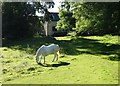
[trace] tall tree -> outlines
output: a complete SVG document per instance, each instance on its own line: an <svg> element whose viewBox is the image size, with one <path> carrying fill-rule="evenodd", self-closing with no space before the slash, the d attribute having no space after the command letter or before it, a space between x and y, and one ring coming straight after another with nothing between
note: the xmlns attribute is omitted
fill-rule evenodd
<svg viewBox="0 0 120 86"><path fill-rule="evenodd" d="M69 2L63 2L62 1L61 6L59 9L59 17L60 19L57 23L56 29L57 28L58 29L67 30L67 31L73 28L74 26L75 21L73 17L72 19L72 12L70 10L70 5L73 3Z"/></svg>
<svg viewBox="0 0 120 86"><path fill-rule="evenodd" d="M119 29L118 28L119 23L118 25L119 6L120 4L118 3L109 3L111 2L105 3L100 2L102 3L95 2L93 3L88 2L90 3L86 3L80 2L82 3L75 3L72 5L73 11L73 16L76 20L76 26L75 30L78 31L76 32L82 35L97 35L112 34L119 34L117 33Z"/></svg>
<svg viewBox="0 0 120 86"><path fill-rule="evenodd" d="M49 30L48 32L49 28L47 28L50 22L50 20L52 17L53 16L49 14L51 13L47 10L50 8L53 8L55 4L52 0L49 2L43 2L45 1L39 2L32 2L33 4L31 5L37 9L35 10L39 12L37 13L42 13L44 16L40 19L42 22L45 33L46 36L48 36L48 34Z"/></svg>
<svg viewBox="0 0 120 86"><path fill-rule="evenodd" d="M24 37L29 36L33 34L33 30L31 29L30 28L30 23L33 22L29 20L29 18L28 14L29 14L26 8L26 4L25 6L26 3L20 2L11 2L13 3L9 2L4 2L2 8L2 20L3 36L4 38L13 39L15 38L16 39L20 37Z"/></svg>
<svg viewBox="0 0 120 86"><path fill-rule="evenodd" d="M42 12L40 13L44 13L46 14L48 12L47 7L48 5L49 9L52 5L52 8L54 4L51 1L50 3L46 2L44 3L46 4L42 4L42 2L31 2L31 4L24 2L3 2L2 7L2 14L3 18L2 16L3 20L2 18L3 33L3 37L9 39L17 39L25 37L32 36L34 33L34 29L33 29L35 25L35 24L39 22L39 17L35 15L36 11Z"/></svg>

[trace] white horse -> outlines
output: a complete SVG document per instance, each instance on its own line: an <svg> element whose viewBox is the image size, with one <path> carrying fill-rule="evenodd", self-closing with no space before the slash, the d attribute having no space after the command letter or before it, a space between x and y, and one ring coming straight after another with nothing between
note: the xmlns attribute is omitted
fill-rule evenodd
<svg viewBox="0 0 120 86"><path fill-rule="evenodd" d="M38 64L39 60L39 56L41 56L40 61L40 63L43 55L44 57L44 64L45 62L45 57L49 54L50 54L54 53L54 57L52 61L52 63L55 59L55 57L57 62L59 53L60 48L59 45L55 44L52 44L48 46L43 45L37 50L35 58L36 58L36 61Z"/></svg>

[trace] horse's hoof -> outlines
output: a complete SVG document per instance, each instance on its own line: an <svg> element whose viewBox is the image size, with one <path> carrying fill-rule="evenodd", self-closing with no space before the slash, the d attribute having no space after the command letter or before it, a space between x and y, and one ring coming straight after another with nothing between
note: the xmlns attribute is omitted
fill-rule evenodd
<svg viewBox="0 0 120 86"><path fill-rule="evenodd" d="M38 63L36 64L40 64L42 63Z"/></svg>

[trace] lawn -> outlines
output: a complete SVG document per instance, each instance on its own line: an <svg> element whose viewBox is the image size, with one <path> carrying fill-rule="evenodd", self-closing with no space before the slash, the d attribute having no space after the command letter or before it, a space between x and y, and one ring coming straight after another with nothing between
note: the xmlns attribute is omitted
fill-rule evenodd
<svg viewBox="0 0 120 86"><path fill-rule="evenodd" d="M73 36L57 37L53 38L47 37L38 37L38 36L28 39L20 41L12 41L7 42L3 41L3 46L0 50L2 62L2 72L3 70L2 79L2 83L7 84L118 84L118 63L120 59L120 52L119 54L120 49L120 45L118 41L118 36L113 36L108 35L104 36L87 36L71 37ZM46 64L42 64L42 65L36 63L34 56L36 51L42 44L48 45L52 43L54 43L59 44L60 48L60 52L59 61L55 62L52 62L53 56L52 54L47 56L46 59Z"/></svg>

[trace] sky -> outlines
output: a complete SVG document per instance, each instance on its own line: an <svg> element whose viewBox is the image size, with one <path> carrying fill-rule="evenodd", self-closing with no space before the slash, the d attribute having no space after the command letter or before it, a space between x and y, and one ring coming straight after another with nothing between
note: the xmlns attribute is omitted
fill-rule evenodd
<svg viewBox="0 0 120 86"><path fill-rule="evenodd" d="M51 8L47 10L50 12L59 12L58 6L59 7L60 6L60 2L63 0L53 0L55 4L54 7L55 8ZM36 15L41 16L43 16L43 14L36 12Z"/></svg>
<svg viewBox="0 0 120 86"><path fill-rule="evenodd" d="M58 7L60 6L60 1L62 0L53 0L55 4L54 7L54 8L49 9L49 12L58 12L59 11Z"/></svg>

